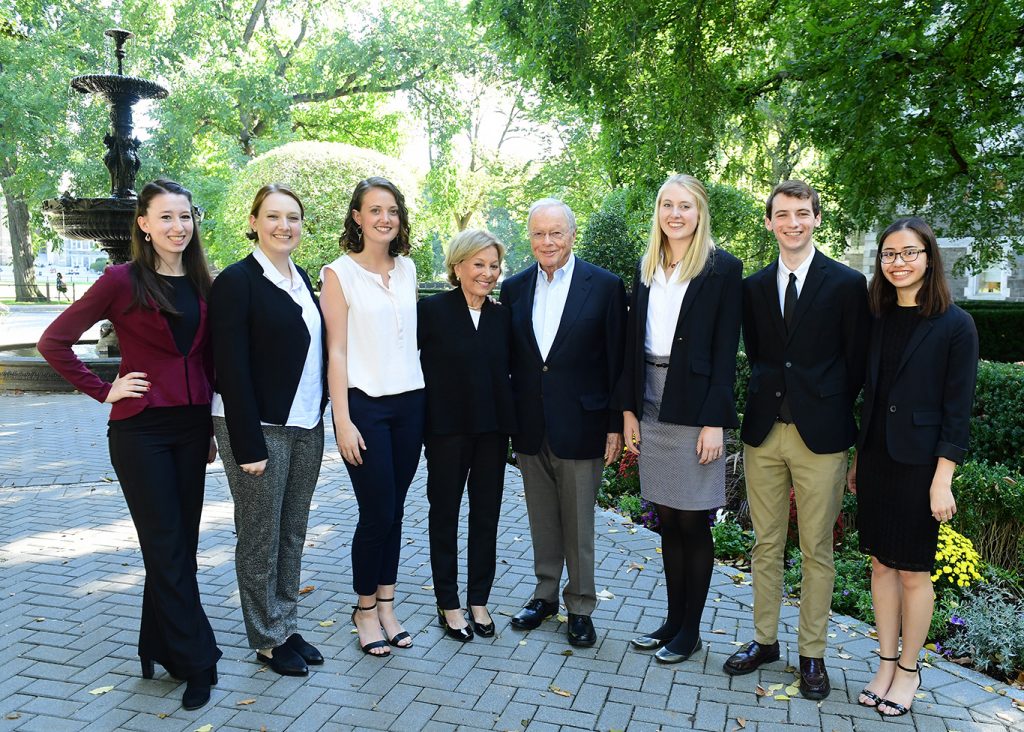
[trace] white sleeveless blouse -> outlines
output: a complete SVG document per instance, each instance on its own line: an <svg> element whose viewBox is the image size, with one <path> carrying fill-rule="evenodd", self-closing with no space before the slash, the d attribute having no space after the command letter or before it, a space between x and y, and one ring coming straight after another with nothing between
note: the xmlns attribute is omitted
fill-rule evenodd
<svg viewBox="0 0 1024 732"><path fill-rule="evenodd" d="M357 388L372 397L393 395L423 388L424 383L417 346L417 317L416 272L414 263L406 256L396 257L388 288L384 286L382 277L365 269L349 256L343 255L321 269L320 278L324 279L326 268L337 274L348 307L347 360L349 387Z"/></svg>

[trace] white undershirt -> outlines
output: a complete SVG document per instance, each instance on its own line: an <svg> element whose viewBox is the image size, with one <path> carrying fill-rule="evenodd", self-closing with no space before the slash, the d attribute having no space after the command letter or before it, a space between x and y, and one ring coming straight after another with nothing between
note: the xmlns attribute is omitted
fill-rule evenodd
<svg viewBox="0 0 1024 732"><path fill-rule="evenodd" d="M476 309L469 307L469 312L474 324L474 326L478 331L479 327L479 323L481 315L481 309Z"/></svg>
<svg viewBox="0 0 1024 732"><path fill-rule="evenodd" d="M691 280L680 281L673 275L666 274L664 267L660 265L655 272L650 287L645 336L645 354L668 358L671 354L672 344L676 329L682 303Z"/></svg>
<svg viewBox="0 0 1024 732"><path fill-rule="evenodd" d="M810 264L813 258L815 250L812 247L812 250L801 264L794 270L789 270L780 257L778 261L777 284L780 308L780 312L785 312L785 293L789 283L789 277L790 273L796 274L796 286L798 299L809 270Z"/></svg>
<svg viewBox="0 0 1024 732"><path fill-rule="evenodd" d="M326 268L337 274L348 308L347 353L348 387L359 389L371 397L393 395L423 388L424 384L417 344L416 272L414 263L408 257L400 256L394 259L395 265L389 275L389 286L385 287L382 276L366 269L349 256L343 255L324 267L320 274L323 280Z"/></svg>
<svg viewBox="0 0 1024 732"><path fill-rule="evenodd" d="M547 275L538 263L532 319L534 333L542 358L546 359L555 338L569 293L576 256L570 253L568 261L554 273L552 280L548 281Z"/></svg>

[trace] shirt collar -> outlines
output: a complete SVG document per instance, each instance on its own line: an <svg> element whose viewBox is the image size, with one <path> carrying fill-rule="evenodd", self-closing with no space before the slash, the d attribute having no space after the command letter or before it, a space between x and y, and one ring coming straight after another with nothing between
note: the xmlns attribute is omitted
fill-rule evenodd
<svg viewBox="0 0 1024 732"><path fill-rule="evenodd" d="M788 269L783 262L780 255L778 262L778 267L780 275L780 279L788 279L790 273L796 274L798 280L802 282L805 279L810 267L811 262L816 252L816 248L812 248L811 252L797 268L793 270Z"/></svg>
<svg viewBox="0 0 1024 732"><path fill-rule="evenodd" d="M264 276L277 286L286 290L292 290L299 289L303 284L295 266L290 257L288 261L291 277L289 282L289 278L284 277L257 245L253 250L253 256L263 269Z"/></svg>
<svg viewBox="0 0 1024 732"><path fill-rule="evenodd" d="M546 284L552 285L571 278L574 269L575 259L575 255L570 251L570 256L565 265L555 271L553 278L549 282L545 273L538 262L537 268L538 278Z"/></svg>

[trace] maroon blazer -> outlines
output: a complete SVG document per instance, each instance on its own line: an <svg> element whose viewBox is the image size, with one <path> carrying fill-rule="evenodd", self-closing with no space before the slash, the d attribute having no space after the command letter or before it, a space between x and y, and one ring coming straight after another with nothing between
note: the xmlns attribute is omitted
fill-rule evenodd
<svg viewBox="0 0 1024 732"><path fill-rule="evenodd" d="M110 420L119 420L134 416L148 407L159 407L210 404L212 397L213 363L207 316L207 303L200 298L200 322L188 356L181 356L165 317L157 310L132 307L131 264L108 266L104 273L87 291L83 297L68 307L44 332L38 343L38 350L52 367L78 390L101 402L105 400L112 386L87 368L73 352L72 347L86 330L100 320L109 319L115 326L121 350L120 376L135 371L146 373L152 389L140 398L123 398L112 405Z"/></svg>

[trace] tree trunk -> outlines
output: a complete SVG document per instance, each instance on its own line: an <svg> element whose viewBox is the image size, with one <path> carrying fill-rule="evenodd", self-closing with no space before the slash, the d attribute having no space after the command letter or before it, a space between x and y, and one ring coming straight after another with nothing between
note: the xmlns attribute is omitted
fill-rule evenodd
<svg viewBox="0 0 1024 732"><path fill-rule="evenodd" d="M17 301L28 301L45 299L35 282L34 259L29 229L29 209L24 200L12 196L4 192L8 216L8 223L12 250L13 268Z"/></svg>

